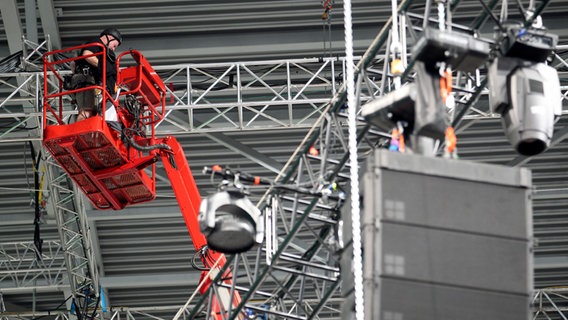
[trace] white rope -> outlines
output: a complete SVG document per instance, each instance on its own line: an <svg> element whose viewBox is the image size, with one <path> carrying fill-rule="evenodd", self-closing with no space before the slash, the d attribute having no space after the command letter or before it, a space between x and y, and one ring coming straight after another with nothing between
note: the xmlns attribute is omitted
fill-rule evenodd
<svg viewBox="0 0 568 320"><path fill-rule="evenodd" d="M357 320L364 320L363 284L363 274L362 259L361 238L360 215L358 163L357 154L356 115L357 101L355 96L354 75L353 46L351 0L344 0L344 7L345 47L346 74L348 114L348 129L349 154L351 185L351 203L353 246L353 261L355 300L355 314Z"/></svg>
<svg viewBox="0 0 568 320"><path fill-rule="evenodd" d="M398 7L397 0L391 0L392 18L393 20L391 30L392 40L390 49L392 53L392 61L394 61L401 58L401 46L400 42L399 31L398 12L397 7ZM401 84L401 80L399 76L395 76L393 79L395 89L400 88ZM391 69L391 73L398 75L398 73Z"/></svg>
<svg viewBox="0 0 568 320"><path fill-rule="evenodd" d="M439 22L438 20L439 26L439 30L444 31L446 30L445 12L445 8L444 5L445 1L438 1L438 16Z"/></svg>
<svg viewBox="0 0 568 320"><path fill-rule="evenodd" d="M397 0L391 0L392 18L393 18L392 27L392 45L397 49L399 49L399 36L398 29L399 31L398 15L397 6L398 8Z"/></svg>

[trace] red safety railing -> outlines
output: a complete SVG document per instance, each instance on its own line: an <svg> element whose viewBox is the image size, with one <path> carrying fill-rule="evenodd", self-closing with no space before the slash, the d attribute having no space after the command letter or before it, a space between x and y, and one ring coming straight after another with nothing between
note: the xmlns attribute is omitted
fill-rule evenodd
<svg viewBox="0 0 568 320"><path fill-rule="evenodd" d="M65 49L49 52L44 55L44 74L43 119L44 135L43 144L61 166L77 184L96 208L119 210L129 205L153 200L155 198L156 172L155 163L158 159L158 147L153 147L155 140L154 124L163 117L165 106L165 86L150 66L140 53L133 51L136 65L121 70L117 66L117 76L126 83L116 83L126 90L119 91L120 97L112 97L106 90L106 48L97 42ZM102 60L101 83L74 89L64 89L64 65L94 56ZM84 120L68 124L64 116L72 114L71 104L64 104L64 97L86 90L100 90L102 95L101 114ZM60 59L61 56L71 55L75 52L95 45L102 48L101 52L80 56ZM112 127L105 119L106 107L109 100L117 110L117 118ZM121 97L131 102L136 101L137 110L136 115L120 104ZM122 141L128 131L128 143ZM150 165L149 175L146 170Z"/></svg>
<svg viewBox="0 0 568 320"><path fill-rule="evenodd" d="M126 95L128 94L135 95L138 99L145 107L141 120L144 125L154 125L163 119L165 110L166 86L150 64L140 52L136 50L129 50L119 55L117 59L117 65L120 65L121 60L128 55L132 57L136 63L134 66L124 67L119 71L117 83L127 90L120 93Z"/></svg>
<svg viewBox="0 0 568 320"><path fill-rule="evenodd" d="M106 102L111 101L117 108L118 105L106 90L106 47L100 43L91 43L64 49L47 52L43 56L44 87L43 88L43 125L44 129L47 125L51 115L52 123L61 125L65 124L64 117L64 105L63 100L65 95L72 95L79 92L90 90L100 90L102 97L102 111L103 119L106 109ZM76 63L76 61L85 59L91 57L96 57L102 60L102 83L75 89L68 90L64 88L64 77L61 71L65 69L66 64ZM76 52L80 52L81 50L93 46L97 46L101 48L100 52L80 56L70 57L63 59L59 59L60 56L74 56ZM53 81L50 87L49 78Z"/></svg>

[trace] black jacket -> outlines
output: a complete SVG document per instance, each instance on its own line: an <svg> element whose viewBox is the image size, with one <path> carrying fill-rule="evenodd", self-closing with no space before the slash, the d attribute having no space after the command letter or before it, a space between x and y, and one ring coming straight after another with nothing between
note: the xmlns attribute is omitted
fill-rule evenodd
<svg viewBox="0 0 568 320"><path fill-rule="evenodd" d="M106 49L106 82L107 90L111 95L115 93L115 88L117 79L116 62L116 57L114 51ZM97 56L99 59L99 65L95 67L89 64L86 60L82 59L77 60L76 65L76 72L83 72L86 68L90 74L94 77L96 83L102 83L102 66L103 56ZM95 45L86 47L81 50L80 55L83 55L84 50L88 50L94 53L97 53L104 49L100 47ZM99 38L95 38L89 41L84 44L95 43L99 43L104 44Z"/></svg>

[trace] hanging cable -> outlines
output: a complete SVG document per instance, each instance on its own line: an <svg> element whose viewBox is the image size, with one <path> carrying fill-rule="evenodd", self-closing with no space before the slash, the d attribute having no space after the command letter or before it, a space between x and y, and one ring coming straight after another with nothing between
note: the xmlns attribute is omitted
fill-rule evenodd
<svg viewBox="0 0 568 320"><path fill-rule="evenodd" d="M446 24L447 30L451 32L452 30L452 20L451 1L447 1L446 6L446 17L447 15Z"/></svg>
<svg viewBox="0 0 568 320"><path fill-rule="evenodd" d="M194 269L201 271L208 271L211 269L210 268L206 266L202 267L198 265L196 259L199 257L203 259L208 260L208 258L210 258L208 254L208 247L204 246L194 253L193 258L192 256L191 264Z"/></svg>
<svg viewBox="0 0 568 320"><path fill-rule="evenodd" d="M359 186L357 147L357 128L356 117L357 109L354 84L355 77L354 70L353 45L351 0L345 0L344 5L345 50L346 72L347 97L348 113L348 132L350 172L351 180L351 203L352 225L353 249L354 290L355 292L355 314L357 320L364 320L363 272L362 257L360 215Z"/></svg>
<svg viewBox="0 0 568 320"><path fill-rule="evenodd" d="M455 107L455 101L452 92L452 69L444 63L442 63L439 68L440 82L440 95L446 108L453 111ZM449 158L457 158L457 138L453 126L448 126L445 131L445 137L444 141L445 145L444 153L444 157ZM446 25L451 26L450 4L445 9L446 0L438 0L438 12L439 26L440 30L446 30ZM448 10L448 19L446 22L446 9ZM492 17L492 14L489 10L489 13Z"/></svg>
<svg viewBox="0 0 568 320"><path fill-rule="evenodd" d="M322 0L322 5L324 9L321 18L323 23L322 28L323 26L323 40L324 58L327 54L331 58L333 54L332 50L331 27L331 11L333 7L334 0ZM330 46L325 46L327 42Z"/></svg>
<svg viewBox="0 0 568 320"><path fill-rule="evenodd" d="M42 215L42 210L40 206L41 193L40 186L39 168L39 164L41 157L41 152L38 153L36 158L35 150L32 142L29 140L30 151L32 159L33 174L34 180L34 196L33 200L34 206L34 245L36 249L36 258L41 261L42 257L42 250L43 240L41 237L41 232L40 227Z"/></svg>
<svg viewBox="0 0 568 320"><path fill-rule="evenodd" d="M400 16L400 23L399 21L400 29L399 33L400 35L400 42L402 50L401 51L401 56L402 64L405 68L405 70L408 63L407 42L406 25L407 27L406 14L405 16L404 14Z"/></svg>
<svg viewBox="0 0 568 320"><path fill-rule="evenodd" d="M455 106L454 96L452 94L452 74L449 68L447 68L440 75L440 94L442 98L442 101L448 109L453 110ZM445 141L444 158L457 158L457 138L453 126L448 126L445 132Z"/></svg>

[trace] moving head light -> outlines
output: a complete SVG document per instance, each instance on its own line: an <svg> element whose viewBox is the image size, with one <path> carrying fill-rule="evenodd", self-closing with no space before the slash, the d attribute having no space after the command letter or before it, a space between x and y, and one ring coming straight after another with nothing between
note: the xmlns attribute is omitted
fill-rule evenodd
<svg viewBox="0 0 568 320"><path fill-rule="evenodd" d="M384 96L378 98L361 107L361 113L370 123L384 130L388 130L398 123L403 123L405 127L405 134L411 134L440 140L445 138L445 133L448 126L445 103L445 99L442 95L440 74L442 66L449 66L463 72L472 72L484 64L489 56L489 44L467 34L427 28L412 50L412 56L415 61L414 68L416 72L415 83L404 86Z"/></svg>
<svg viewBox="0 0 568 320"><path fill-rule="evenodd" d="M433 67L437 62L443 62L451 66L457 70L467 72L472 72L484 63L489 56L489 44L466 34L449 31L427 28L424 31L422 36L413 48L412 53L415 60L421 61Z"/></svg>
<svg viewBox="0 0 568 320"><path fill-rule="evenodd" d="M544 29L525 28L519 24L506 24L502 27L503 32L498 37L501 44L499 48L502 57L496 58L489 67L488 77L490 93L489 98L491 111L501 114L506 135L517 152L526 156L536 155L545 151L548 147L552 138L554 125L562 110L559 79L556 70L544 63L556 47L559 36L547 33Z"/></svg>
<svg viewBox="0 0 568 320"><path fill-rule="evenodd" d="M436 139L444 139L446 129L448 124L444 102L440 94L440 76L429 70L423 62L417 61L415 64L416 76L416 82L408 84L379 98L375 99L361 107L361 115L370 123L383 130L388 131L399 122L405 124L405 133Z"/></svg>
<svg viewBox="0 0 568 320"><path fill-rule="evenodd" d="M541 153L547 149L552 138L555 120L560 116L562 109L561 101L559 96L560 90L559 78L555 69L542 63L523 60L516 58L502 57L494 60L489 69L490 107L492 112L501 114L503 127L510 142L517 152L528 157Z"/></svg>
<svg viewBox="0 0 568 320"><path fill-rule="evenodd" d="M379 99L375 99L366 104L361 107L361 115L371 124L384 131L390 131L397 122L403 122L407 124L407 131L412 132L414 127L415 111L415 104L417 97L417 89L415 83L410 83L398 89L386 94Z"/></svg>
<svg viewBox="0 0 568 320"><path fill-rule="evenodd" d="M203 200L200 207L198 217L200 228L206 238L209 247L219 252L231 254L236 253L241 253L247 251L257 243L261 243L264 235L264 226L259 209L247 198L242 190L238 189L229 189L217 193Z"/></svg>

